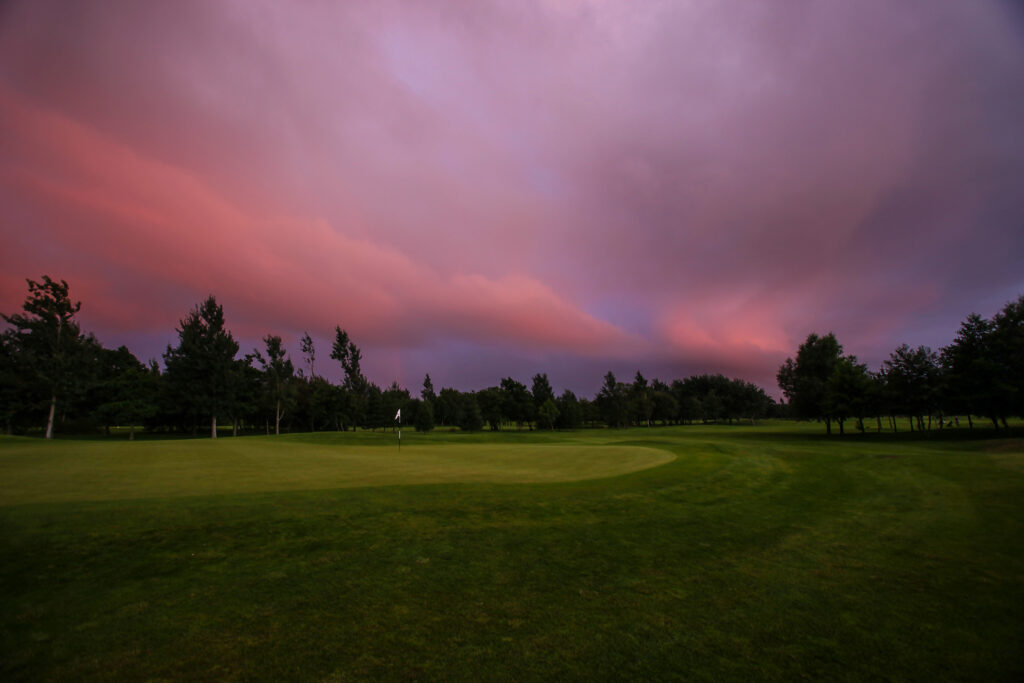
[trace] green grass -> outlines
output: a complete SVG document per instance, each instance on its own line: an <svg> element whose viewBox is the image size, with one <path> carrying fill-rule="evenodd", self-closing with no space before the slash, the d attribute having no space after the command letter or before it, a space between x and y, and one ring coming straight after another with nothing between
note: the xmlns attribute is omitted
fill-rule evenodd
<svg viewBox="0 0 1024 683"><path fill-rule="evenodd" d="M389 435L359 433L153 442L0 440L0 679L177 679L345 680L358 678L450 680L653 679L1022 679L1024 667L1024 441L889 434L825 439L817 426L778 423L752 427L687 427L547 434L405 434L401 457Z"/></svg>
<svg viewBox="0 0 1024 683"><path fill-rule="evenodd" d="M451 482L540 483L607 477L661 464L674 457L662 449L587 443L531 443L528 449L514 443L449 442L440 447L426 438L406 438L405 447L399 450L394 435L364 433L356 435L317 435L205 440L119 442L90 441L54 446L42 440L22 439L6 443L0 463L0 503L59 502L189 496Z"/></svg>

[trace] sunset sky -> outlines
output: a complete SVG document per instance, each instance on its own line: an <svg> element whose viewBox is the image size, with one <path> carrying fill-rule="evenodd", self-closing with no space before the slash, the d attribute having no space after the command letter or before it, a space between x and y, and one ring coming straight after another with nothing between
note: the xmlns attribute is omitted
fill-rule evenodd
<svg viewBox="0 0 1024 683"><path fill-rule="evenodd" d="M776 395L775 371L810 331L831 332L873 369L901 342L942 347L972 310L987 316L1024 292L1024 9L1010 1L590 2L585 0L265 2L52 2L0 3L0 312L14 313L26 295L25 278L62 277L83 305L79 320L109 348L125 343L145 362L174 341L177 321L208 294L215 294L245 352L268 333L281 335L298 363L298 337L307 329L318 342L318 372L339 375L328 355L333 327L343 326L364 352L364 372L381 386L397 380L416 391L429 371L436 386L481 389L510 374L526 384L535 372L547 372L555 387L592 396L608 369L628 381L636 371L667 380L709 370L754 381Z"/></svg>

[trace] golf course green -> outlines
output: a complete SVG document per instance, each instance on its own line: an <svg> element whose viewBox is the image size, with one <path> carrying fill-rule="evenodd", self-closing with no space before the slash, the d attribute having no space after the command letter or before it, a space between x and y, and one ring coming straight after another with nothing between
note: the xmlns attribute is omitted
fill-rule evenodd
<svg viewBox="0 0 1024 683"><path fill-rule="evenodd" d="M510 443L448 443L442 448L417 440L400 451L395 436L376 434L359 442L341 445L338 439L312 441L289 437L139 442L80 442L73 448L54 448L44 441L28 439L7 443L0 465L0 503L51 502L208 495L371 486L464 482L523 483L553 482L608 477L665 463L675 457L668 452L652 448L584 443L535 443L526 448Z"/></svg>
<svg viewBox="0 0 1024 683"><path fill-rule="evenodd" d="M721 425L570 432L405 433L400 454L392 432L325 433L217 439L57 440L0 437L0 677L4 680L396 680L791 680L798 677L833 680L1020 680L1024 670L1024 441L962 432L825 436L818 425L777 422L754 427Z"/></svg>

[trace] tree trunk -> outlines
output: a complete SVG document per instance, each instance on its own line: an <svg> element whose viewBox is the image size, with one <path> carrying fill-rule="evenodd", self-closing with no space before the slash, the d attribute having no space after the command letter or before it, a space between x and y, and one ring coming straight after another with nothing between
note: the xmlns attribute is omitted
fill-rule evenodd
<svg viewBox="0 0 1024 683"><path fill-rule="evenodd" d="M135 426L133 422L130 426L129 439L132 442L135 438Z"/></svg>
<svg viewBox="0 0 1024 683"><path fill-rule="evenodd" d="M237 417L234 417L232 423L232 436L237 437L239 421Z"/></svg>
<svg viewBox="0 0 1024 683"><path fill-rule="evenodd" d="M279 398L276 403L275 414L275 435L279 435L279 428L281 413L281 403Z"/></svg>
<svg viewBox="0 0 1024 683"><path fill-rule="evenodd" d="M217 419L215 415L211 415L211 438L216 440L217 436Z"/></svg>
<svg viewBox="0 0 1024 683"><path fill-rule="evenodd" d="M890 415L890 419L894 433L898 433L898 429L897 422L895 418L895 415Z"/></svg>
<svg viewBox="0 0 1024 683"><path fill-rule="evenodd" d="M55 414L56 400L56 396L54 392L51 396L51 400L47 425L45 436L46 439L53 439L53 431Z"/></svg>
<svg viewBox="0 0 1024 683"><path fill-rule="evenodd" d="M839 433L841 436L844 435L844 419L837 419L837 421L839 428Z"/></svg>
<svg viewBox="0 0 1024 683"><path fill-rule="evenodd" d="M831 418L827 417L825 419L826 429L826 433L831 436Z"/></svg>
<svg viewBox="0 0 1024 683"><path fill-rule="evenodd" d="M865 430L863 418L858 418L857 421L857 427L858 429L862 434L865 433Z"/></svg>
<svg viewBox="0 0 1024 683"><path fill-rule="evenodd" d="M882 431L882 422L880 416L881 415L876 415L877 429L877 430L880 434Z"/></svg>
<svg viewBox="0 0 1024 683"><path fill-rule="evenodd" d="M967 415L970 430L973 431L973 422L972 418L970 414Z"/></svg>

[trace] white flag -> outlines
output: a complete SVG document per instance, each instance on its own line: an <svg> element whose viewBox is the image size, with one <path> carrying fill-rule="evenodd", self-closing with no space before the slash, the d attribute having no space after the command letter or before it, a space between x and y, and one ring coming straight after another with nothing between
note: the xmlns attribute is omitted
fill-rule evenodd
<svg viewBox="0 0 1024 683"><path fill-rule="evenodd" d="M400 420L401 412L400 408L396 413L395 420Z"/></svg>

